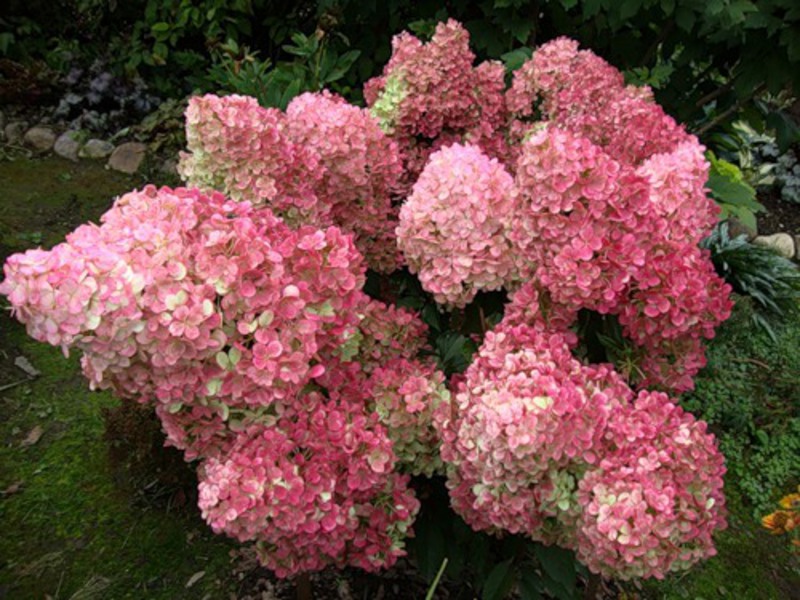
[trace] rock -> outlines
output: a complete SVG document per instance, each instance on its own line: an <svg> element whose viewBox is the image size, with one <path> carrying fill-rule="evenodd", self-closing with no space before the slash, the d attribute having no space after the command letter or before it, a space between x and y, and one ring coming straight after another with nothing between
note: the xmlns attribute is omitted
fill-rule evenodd
<svg viewBox="0 0 800 600"><path fill-rule="evenodd" d="M12 144L19 144L23 139L28 124L24 122L12 122L5 126L4 131L7 143Z"/></svg>
<svg viewBox="0 0 800 600"><path fill-rule="evenodd" d="M171 159L167 159L160 163L157 168L158 172L168 176L176 177L178 176L177 161Z"/></svg>
<svg viewBox="0 0 800 600"><path fill-rule="evenodd" d="M140 167L144 159L147 148L145 144L136 142L130 142L119 145L112 153L108 162L108 167L114 170L129 174L134 174Z"/></svg>
<svg viewBox="0 0 800 600"><path fill-rule="evenodd" d="M727 219L729 230L729 235L732 240L744 234L749 242L758 236L757 224L755 227L750 227L736 217L732 216Z"/></svg>
<svg viewBox="0 0 800 600"><path fill-rule="evenodd" d="M50 128L37 126L32 128L25 134L24 139L25 144L37 151L41 153L50 151L53 147L56 140L55 134Z"/></svg>
<svg viewBox="0 0 800 600"><path fill-rule="evenodd" d="M76 162L78 161L78 154L80 146L79 142L75 140L76 133L72 131L68 131L58 137L54 145L54 152L58 155L66 159Z"/></svg>
<svg viewBox="0 0 800 600"><path fill-rule="evenodd" d="M786 233L779 233L767 236L759 236L754 239L752 243L773 249L780 255L790 259L794 258L796 249L795 246L795 241L792 236Z"/></svg>
<svg viewBox="0 0 800 600"><path fill-rule="evenodd" d="M111 155L114 150L114 145L107 141L96 139L90 139L79 152L79 156L83 158L96 159L103 159Z"/></svg>

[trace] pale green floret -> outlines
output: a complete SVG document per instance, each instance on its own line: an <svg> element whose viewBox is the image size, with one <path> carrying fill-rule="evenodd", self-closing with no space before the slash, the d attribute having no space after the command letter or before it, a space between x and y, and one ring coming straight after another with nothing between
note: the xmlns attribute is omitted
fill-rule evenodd
<svg viewBox="0 0 800 600"><path fill-rule="evenodd" d="M355 331L346 336L345 340L333 354L339 355L345 363L346 362L350 361L358 354L363 336L359 330L355 330Z"/></svg>
<svg viewBox="0 0 800 600"><path fill-rule="evenodd" d="M566 471L550 470L549 475L554 487L553 491L547 500L547 504L558 509L560 511L565 512L577 504L576 496L577 486L577 482L575 476L571 473Z"/></svg>
<svg viewBox="0 0 800 600"><path fill-rule="evenodd" d="M332 306L330 301L325 301L324 303L317 306L310 305L305 307L305 311L310 314L326 317L334 316L334 310Z"/></svg>
<svg viewBox="0 0 800 600"><path fill-rule="evenodd" d="M226 353L224 350L216 353L215 358L218 365L221 369L228 371L234 370L241 358L241 352L237 347L232 347Z"/></svg>
<svg viewBox="0 0 800 600"><path fill-rule="evenodd" d="M380 128L389 136L394 133L399 106L408 94L407 86L402 72L397 72L387 77L384 88L376 101L370 110L371 115L378 120Z"/></svg>
<svg viewBox="0 0 800 600"><path fill-rule="evenodd" d="M222 388L222 380L219 378L214 378L209 381L206 386L207 396L216 396Z"/></svg>

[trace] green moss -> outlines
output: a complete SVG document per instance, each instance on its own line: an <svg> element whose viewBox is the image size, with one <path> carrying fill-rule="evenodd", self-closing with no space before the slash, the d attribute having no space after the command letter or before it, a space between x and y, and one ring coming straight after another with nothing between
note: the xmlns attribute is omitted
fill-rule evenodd
<svg viewBox="0 0 800 600"><path fill-rule="evenodd" d="M0 321L0 385L16 383L27 377L12 364L17 356L25 356L43 375L0 392L0 490L8 490L0 500L0 596L4 589L10 598L72 597L93 598L180 598L225 597L236 589L229 558L232 542L212 534L192 505L177 511L162 504L144 503L134 487L121 480L109 461L102 410L119 404L109 393L90 392L81 374L77 355L66 359L59 350L30 340L22 327L3 310ZM101 164L84 161L78 165L56 158L0 164L0 178L4 183L4 200L0 207L4 251L22 250L33 245L52 246L78 225L98 218L110 205L114 196L141 185L143 181L106 171ZM22 443L36 426L43 429L42 437L29 447ZM190 591L185 589L186 582L199 570L206 574Z"/></svg>
<svg viewBox="0 0 800 600"><path fill-rule="evenodd" d="M21 481L21 490L0 502L0 523L5 534L0 537L0 556L8 557L0 572L0 585L10 586L12 597L42 597L46 594L70 597L98 575L109 581L101 597L126 598L181 598L186 581L197 571L206 571L205 577L192 590L192 597L204 590L217 596L230 584L228 553L232 545L222 537L213 536L193 509L177 513L135 503L129 489L117 483L109 464L101 410L118 402L106 393L90 393L81 377L76 358L65 360L58 350L30 341L19 326L3 318L3 348L25 356L44 374L37 379L8 391L5 396L0 434L4 442L0 450L0 490ZM21 443L37 425L45 431L38 443L26 447ZM187 533L196 532L190 541Z"/></svg>

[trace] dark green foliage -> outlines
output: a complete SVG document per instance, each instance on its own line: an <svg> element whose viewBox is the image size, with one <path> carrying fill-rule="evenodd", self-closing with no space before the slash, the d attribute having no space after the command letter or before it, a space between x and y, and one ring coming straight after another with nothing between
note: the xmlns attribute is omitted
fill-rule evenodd
<svg viewBox="0 0 800 600"><path fill-rule="evenodd" d="M451 510L443 479L435 479L418 481L418 494L424 504L415 523L415 537L409 540L409 552L423 578L432 583L445 558L447 563L444 573L445 580L459 582L463 592L459 597L492 600L507 599L513 590L524 600L539 598L556 598L560 600L571 600L579 597L578 576L586 577L586 570L576 561L573 552L554 546L544 546L520 536L508 535L497 537L474 531Z"/></svg>
<svg viewBox="0 0 800 600"><path fill-rule="evenodd" d="M750 297L755 303L755 309L752 313L752 320L774 337L773 322L791 318L797 315L800 304L800 271L793 262L775 253L772 249L747 242L745 235L733 239L729 236L727 223L719 224L709 237L702 242L702 246L710 250L712 259L718 274L732 286L735 292Z"/></svg>
<svg viewBox="0 0 800 600"><path fill-rule="evenodd" d="M379 73L391 54L390 36L408 28L423 37L429 35L438 21L454 17L466 25L479 58L502 59L511 70L518 67L533 47L561 35L572 36L626 72L630 82L650 84L669 113L700 128L726 120L762 93L800 88L800 7L795 0L623 0L485 0L473 2L319 0L295 2L255 0L199 0L136 0L126 3L76 0L61 3L15 2L0 22L0 54L23 59L39 58L66 49L92 58L109 50L121 70L142 75L161 93L186 92L203 84L213 56L231 43L258 53L262 66L293 60L291 47L304 47L292 35L301 32L305 40L328 39L338 59L321 66L355 100L362 82ZM782 140L796 139L797 127L782 113L770 112L765 124L777 130ZM245 78L233 78L232 83L246 86ZM219 67L212 78L219 83ZM257 77L265 76L257 70L249 73ZM325 83L320 79L309 90ZM361 54L345 55L348 49Z"/></svg>
<svg viewBox="0 0 800 600"><path fill-rule="evenodd" d="M708 423L719 438L729 473L727 480L740 489L750 504L749 508L757 515L770 508L783 491L789 490L800 481L800 402L800 353L796 350L800 344L800 319L784 320L781 328L775 328L775 339L752 324L753 306L750 300L740 298L732 318L723 325L707 352L708 365L696 379L696 389L682 399L683 406Z"/></svg>

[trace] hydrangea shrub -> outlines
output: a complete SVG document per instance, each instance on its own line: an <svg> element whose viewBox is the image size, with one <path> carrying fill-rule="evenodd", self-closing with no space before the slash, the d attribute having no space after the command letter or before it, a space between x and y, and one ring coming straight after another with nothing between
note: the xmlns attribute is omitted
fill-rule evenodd
<svg viewBox="0 0 800 600"><path fill-rule="evenodd" d="M723 460L707 427L678 406L673 394L689 389L704 360L704 343L731 311L730 291L698 244L714 224L718 211L704 190L709 168L699 142L659 108L648 89L626 87L618 71L571 40L557 39L539 48L506 85L502 64L475 62L465 28L453 21L439 25L427 44L407 33L397 36L385 72L365 85L366 109L326 92L301 95L283 111L262 108L250 97L209 95L192 99L186 114L188 148L179 163L187 188L145 188L120 197L97 225L83 225L50 251L38 249L9 257L0 289L33 338L79 352L90 385L153 407L168 440L198 466L200 510L213 530L256 545L261 562L281 577L331 567L389 568L402 554L420 505L412 477L445 476L453 509L474 529L496 534L513 533L571 549L595 573L622 578L661 577L715 554L712 534L724 526ZM500 323L478 336L479 350L463 374L448 379L436 362L421 315L365 293L368 267L378 279L407 268L444 311L459 312L485 292L503 292L508 298ZM624 365L587 360L580 322L587 311L617 321L632 360Z"/></svg>

